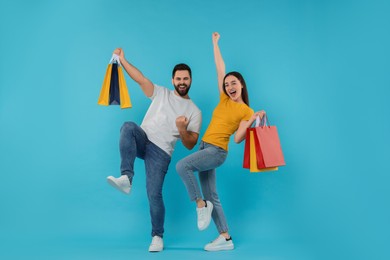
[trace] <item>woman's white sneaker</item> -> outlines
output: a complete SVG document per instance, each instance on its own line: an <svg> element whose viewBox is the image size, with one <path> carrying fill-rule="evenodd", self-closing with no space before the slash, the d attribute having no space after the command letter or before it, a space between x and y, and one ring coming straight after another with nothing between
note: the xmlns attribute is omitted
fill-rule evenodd
<svg viewBox="0 0 390 260"><path fill-rule="evenodd" d="M107 177L107 181L110 185L114 187L120 191L126 194L129 194L131 189L131 184L127 175L122 175L121 177L117 178L110 176Z"/></svg>
<svg viewBox="0 0 390 260"><path fill-rule="evenodd" d="M152 241L149 247L149 252L159 252L163 250L163 240L162 238L158 236L154 236L152 239Z"/></svg>
<svg viewBox="0 0 390 260"><path fill-rule="evenodd" d="M219 237L212 242L207 244L204 248L204 250L209 251L215 251L228 250L232 250L234 249L234 245L232 241L232 238L227 239L223 236L221 234Z"/></svg>
<svg viewBox="0 0 390 260"><path fill-rule="evenodd" d="M209 201L204 201L206 202L206 206L201 208L196 208L197 214L197 221L198 229L202 231L202 230L206 229L209 225L211 220L211 216L213 208L213 204Z"/></svg>

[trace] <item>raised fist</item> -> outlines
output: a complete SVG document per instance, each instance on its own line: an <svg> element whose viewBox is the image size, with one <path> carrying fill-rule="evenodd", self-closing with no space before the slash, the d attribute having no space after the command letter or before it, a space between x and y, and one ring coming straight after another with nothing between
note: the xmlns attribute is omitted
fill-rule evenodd
<svg viewBox="0 0 390 260"><path fill-rule="evenodd" d="M221 35L217 32L214 32L212 35L212 39L214 44L217 44L219 40L220 36Z"/></svg>

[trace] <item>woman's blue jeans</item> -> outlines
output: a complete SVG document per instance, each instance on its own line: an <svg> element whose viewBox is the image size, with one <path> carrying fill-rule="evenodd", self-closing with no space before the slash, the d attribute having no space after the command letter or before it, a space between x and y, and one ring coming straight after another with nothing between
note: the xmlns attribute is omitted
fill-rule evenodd
<svg viewBox="0 0 390 260"><path fill-rule="evenodd" d="M202 197L199 186L194 171L199 171L199 178L204 199L211 201L214 206L212 217L220 233L229 231L222 206L216 190L216 168L223 164L227 156L227 151L219 147L206 143L202 141L198 151L180 160L176 165L176 169L183 181L187 189L190 198L193 202L198 199L202 199Z"/></svg>

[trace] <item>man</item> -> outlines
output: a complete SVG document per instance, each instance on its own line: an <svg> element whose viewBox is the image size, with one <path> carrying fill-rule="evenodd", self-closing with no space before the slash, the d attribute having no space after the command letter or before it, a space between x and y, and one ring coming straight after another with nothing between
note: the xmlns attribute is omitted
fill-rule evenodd
<svg viewBox="0 0 390 260"><path fill-rule="evenodd" d="M121 64L130 77L137 82L146 96L150 98L152 101L140 127L133 122L125 122L122 127L120 133L121 175L118 179L112 176L107 177L108 183L126 194L130 194L134 173L134 162L136 157L145 160L146 183L152 226L152 241L149 247L149 252L158 252L163 250L163 241L165 210L162 195L163 182L169 166L176 141L180 138L185 147L191 150L197 142L201 125L201 112L188 96L188 92L192 81L190 68L185 64L179 64L174 67L172 75L172 80L175 90L171 90L154 84L124 58L124 51L118 47L113 53L119 56Z"/></svg>

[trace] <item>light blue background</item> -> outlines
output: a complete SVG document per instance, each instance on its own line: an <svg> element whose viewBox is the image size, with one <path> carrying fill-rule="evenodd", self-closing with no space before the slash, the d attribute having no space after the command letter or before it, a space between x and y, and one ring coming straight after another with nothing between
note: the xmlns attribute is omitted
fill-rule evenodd
<svg viewBox="0 0 390 260"><path fill-rule="evenodd" d="M306 1L302 0L250 1L7 1L0 2L0 259L141 259L146 257L162 259L200 258L211 259L389 259L389 166L390 128L389 115L390 5L388 1ZM165 252L150 255L147 250L150 240L150 222L146 195L143 162L137 159L133 193L128 198L107 185L105 176L119 174L118 136L121 123L130 120L140 123L150 102L135 83L125 75L134 108L122 111L118 106L98 107L97 101L107 64L115 47L123 47L127 58L155 83L171 88L171 70L176 63L185 62L193 68L193 82L190 95L203 112L203 135L218 99L211 36L213 30L221 33L220 45L228 70L242 71L248 85L251 105L255 110L266 109L272 124L277 124L287 165L275 173L252 174L241 168L244 145L231 143L227 162L218 169L218 187L237 249L230 252L209 253L202 250L205 243L215 238L217 234L214 224L204 233L196 229L195 205L189 202L185 188L174 169L177 160L190 153L178 142L164 186L166 213Z"/></svg>

